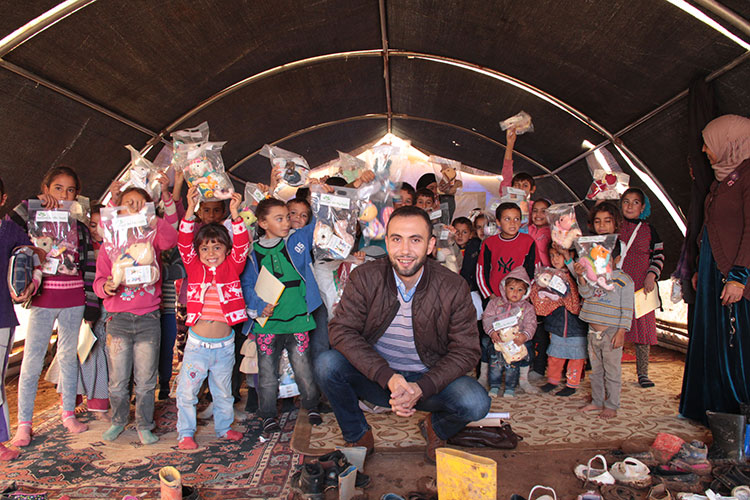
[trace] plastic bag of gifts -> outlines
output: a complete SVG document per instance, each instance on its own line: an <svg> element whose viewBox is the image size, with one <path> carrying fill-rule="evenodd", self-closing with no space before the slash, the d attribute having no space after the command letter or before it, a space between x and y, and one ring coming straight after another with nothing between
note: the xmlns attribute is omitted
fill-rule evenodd
<svg viewBox="0 0 750 500"><path fill-rule="evenodd" d="M200 144L208 141L209 137L209 124L205 121L193 128L184 129L172 132L171 135L173 142L172 146L173 150L176 146L188 144Z"/></svg>
<svg viewBox="0 0 750 500"><path fill-rule="evenodd" d="M463 184L461 177L461 162L434 155L429 155L428 162L433 166L438 188L438 194L447 194L454 195L457 189L462 188Z"/></svg>
<svg viewBox="0 0 750 500"><path fill-rule="evenodd" d="M355 242L357 223L357 190L352 188L336 187L332 193L327 192L321 185L311 185L311 206L315 225L313 235L313 251L315 259L344 259L350 254Z"/></svg>
<svg viewBox="0 0 750 500"><path fill-rule="evenodd" d="M352 183L359 177L362 172L367 169L367 165L365 161L356 157L340 151L338 151L339 158L336 171L336 175L343 177L347 183Z"/></svg>
<svg viewBox="0 0 750 500"><path fill-rule="evenodd" d="M433 233L436 238L436 251L435 255L436 261L446 268L453 272L460 273L463 258L460 250L451 231L449 230L447 225L441 223L433 226Z"/></svg>
<svg viewBox="0 0 750 500"><path fill-rule="evenodd" d="M257 226L257 219L255 215L255 212L260 201L266 198L266 194L261 189L259 185L260 184L248 182L245 185L243 201L241 205L240 204L239 214L252 238L253 240L255 238Z"/></svg>
<svg viewBox="0 0 750 500"><path fill-rule="evenodd" d="M146 203L138 213L131 213L128 208L123 206L102 208L101 213L100 229L103 240L102 250L106 251L112 263L111 275L113 284L116 288L121 285L134 288L151 285L158 281L160 274L159 264L153 244L156 236L156 227L157 223L154 203Z"/></svg>
<svg viewBox="0 0 750 500"><path fill-rule="evenodd" d="M538 296L554 301L562 297L566 296L570 290L568 283L564 277L565 271L549 267L538 267L535 271L535 276L534 280L539 288Z"/></svg>
<svg viewBox="0 0 750 500"><path fill-rule="evenodd" d="M265 144L260 151L260 155L270 159L272 167L281 169L281 179L277 186L274 194L288 186L294 188L302 186L306 183L310 170L310 168L305 158L297 154L283 149L277 146L272 146Z"/></svg>
<svg viewBox="0 0 750 500"><path fill-rule="evenodd" d="M574 241L582 235L582 233L576 219L575 209L576 203L566 203L562 204L554 204L547 209L547 218L550 225L552 242L563 248L570 249L573 245Z"/></svg>
<svg viewBox="0 0 750 500"><path fill-rule="evenodd" d="M45 257L42 266L43 275L76 275L78 271L78 233L77 222L71 212L74 202L68 201L61 202L57 208L51 209L44 208L41 201L32 199L28 203L28 231L32 244L43 251Z"/></svg>
<svg viewBox="0 0 750 500"><path fill-rule="evenodd" d="M224 163L221 154L221 150L225 142L203 142L201 143L181 143L174 146L173 164L175 168L181 168L185 179L190 187L197 186L200 195L200 199L204 201L223 200L229 199L235 191L231 181L225 171Z"/></svg>
<svg viewBox="0 0 750 500"><path fill-rule="evenodd" d="M130 166L121 179L123 183L120 189L121 192L130 187L136 187L145 190L154 200L158 200L161 195L161 185L157 177L166 170L159 169L151 162L141 155L139 151L134 148L130 145L126 145L126 149L130 150L131 158Z"/></svg>
<svg viewBox="0 0 750 500"><path fill-rule="evenodd" d="M513 203L519 206L521 213L521 232L528 232L530 206L529 197L523 189L515 188L508 186L502 186L502 194L500 198L500 203Z"/></svg>
<svg viewBox="0 0 750 500"><path fill-rule="evenodd" d="M516 135L521 135L525 133L534 131L532 120L530 115L524 111L520 111L519 113L500 122L500 128L504 131L510 128L516 129L515 130Z"/></svg>
<svg viewBox="0 0 750 500"><path fill-rule="evenodd" d="M610 282L612 273L614 266L612 257L612 253L615 247L618 243L618 234L611 234L609 235L601 235L581 237L575 240L575 244L576 250L579 256L578 262L583 266L584 271L583 275L585 279L590 285L602 288L607 290L611 290L615 287Z"/></svg>
<svg viewBox="0 0 750 500"><path fill-rule="evenodd" d="M518 345L514 342L515 336L521 332L520 328L520 324L522 317L522 310L516 306L511 306L507 312L493 322L493 330L499 333L500 341L494 343L494 349L501 354L507 363L511 363L520 361L526 357L528 352L524 344Z"/></svg>
<svg viewBox="0 0 750 500"><path fill-rule="evenodd" d="M279 359L279 382L278 399L294 397L300 394L291 365L289 360L287 351L285 349Z"/></svg>
<svg viewBox="0 0 750 500"><path fill-rule="evenodd" d="M618 200L629 187L629 175L624 173L610 152L603 148L595 151L586 158L587 164L593 178L593 181L586 196L588 200Z"/></svg>

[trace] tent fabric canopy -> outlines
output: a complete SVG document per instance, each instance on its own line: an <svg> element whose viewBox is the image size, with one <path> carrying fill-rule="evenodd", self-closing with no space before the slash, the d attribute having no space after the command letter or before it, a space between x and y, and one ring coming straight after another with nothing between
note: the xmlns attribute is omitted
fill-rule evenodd
<svg viewBox="0 0 750 500"><path fill-rule="evenodd" d="M664 0L486 2L479 0L342 0L251 2L234 0L185 2L136 0L125 2L87 1L73 13L16 46L0 51L0 110L4 119L2 174L11 204L37 193L39 180L51 165L70 165L83 175L84 195L99 196L130 160L124 144L142 148L175 130L209 121L212 139L228 141L222 153L236 180L267 181L269 162L255 153L267 142L303 154L314 167L336 157L336 150L350 151L392 132L425 151L454 159L483 170L499 173L506 139L497 122L523 109L532 115L536 131L517 140L516 168L540 177L540 192L560 202L583 198L591 180L584 157L583 139L598 145L687 89L693 81L736 62L713 81L722 112L745 114L750 106L750 63L743 47ZM678 208L687 213L691 183L686 164L687 100L682 98L618 137L661 183ZM55 1L31 0L0 7L0 38L57 6ZM675 262L681 234L663 206L654 199L653 221L667 244L668 261ZM723 4L747 20L750 8L744 0L723 0ZM606 146L638 187L644 185L611 146ZM746 42L748 34L713 16ZM546 173L571 164L550 177Z"/></svg>

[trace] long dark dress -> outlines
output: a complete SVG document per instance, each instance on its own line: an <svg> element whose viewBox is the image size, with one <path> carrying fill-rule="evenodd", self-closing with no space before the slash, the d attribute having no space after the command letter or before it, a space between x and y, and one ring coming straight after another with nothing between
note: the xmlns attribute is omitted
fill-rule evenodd
<svg viewBox="0 0 750 500"><path fill-rule="evenodd" d="M686 361L681 400L679 410L683 416L706 423L706 410L734 413L739 413L739 403L750 403L750 301L744 298L730 307L722 306L720 297L724 284L722 275L718 269L711 250L708 231L704 231L700 252L698 285L693 326ZM733 312L735 319L735 333L731 335L730 320Z"/></svg>

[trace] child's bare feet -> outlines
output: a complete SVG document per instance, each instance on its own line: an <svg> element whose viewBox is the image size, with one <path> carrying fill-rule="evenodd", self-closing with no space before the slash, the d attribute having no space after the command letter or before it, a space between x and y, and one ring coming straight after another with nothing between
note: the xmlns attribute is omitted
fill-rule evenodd
<svg viewBox="0 0 750 500"><path fill-rule="evenodd" d="M602 410L602 411L598 416L603 419L609 419L613 418L617 416L617 411L613 409L607 408L606 408Z"/></svg>
<svg viewBox="0 0 750 500"><path fill-rule="evenodd" d="M579 407L579 411L584 412L599 411L603 410L603 407L595 405L596 404L590 403L580 408Z"/></svg>
<svg viewBox="0 0 750 500"><path fill-rule="evenodd" d="M17 428L16 433L14 437L11 442L11 445L18 447L24 447L29 445L31 441L31 437L32 433L31 428L31 422L19 422Z"/></svg>

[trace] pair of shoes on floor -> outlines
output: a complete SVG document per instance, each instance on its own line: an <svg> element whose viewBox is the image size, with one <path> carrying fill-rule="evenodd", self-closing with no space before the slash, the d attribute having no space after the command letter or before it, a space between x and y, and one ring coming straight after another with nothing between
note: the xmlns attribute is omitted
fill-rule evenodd
<svg viewBox="0 0 750 500"><path fill-rule="evenodd" d="M350 473L352 468L356 469L349 462L341 449L319 457L315 462L304 464L301 469L292 475L290 483L293 491L308 499L322 499L325 491L333 488L337 488L339 484L339 476ZM369 476L357 471L355 482L355 488L366 488L370 482Z"/></svg>
<svg viewBox="0 0 750 500"><path fill-rule="evenodd" d="M539 485L534 485L528 495L528 500L532 500L535 491L540 490L545 490L552 493L552 495L546 494L541 495L535 498L535 500L557 500L556 491L551 487ZM511 495L511 500L527 500L523 496L516 494Z"/></svg>

